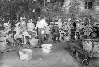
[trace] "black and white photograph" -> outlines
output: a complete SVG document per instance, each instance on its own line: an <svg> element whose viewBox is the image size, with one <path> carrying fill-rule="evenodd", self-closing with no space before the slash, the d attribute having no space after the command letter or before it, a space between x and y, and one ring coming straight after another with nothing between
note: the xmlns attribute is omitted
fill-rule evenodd
<svg viewBox="0 0 99 67"><path fill-rule="evenodd" d="M0 67L99 67L99 0L0 0Z"/></svg>

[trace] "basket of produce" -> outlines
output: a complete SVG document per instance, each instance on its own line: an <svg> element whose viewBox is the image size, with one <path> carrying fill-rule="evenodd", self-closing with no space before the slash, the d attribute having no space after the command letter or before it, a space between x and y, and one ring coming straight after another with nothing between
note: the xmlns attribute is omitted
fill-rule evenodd
<svg viewBox="0 0 99 67"><path fill-rule="evenodd" d="M22 49L19 51L20 59L23 61L28 61L32 59L32 50L30 49Z"/></svg>

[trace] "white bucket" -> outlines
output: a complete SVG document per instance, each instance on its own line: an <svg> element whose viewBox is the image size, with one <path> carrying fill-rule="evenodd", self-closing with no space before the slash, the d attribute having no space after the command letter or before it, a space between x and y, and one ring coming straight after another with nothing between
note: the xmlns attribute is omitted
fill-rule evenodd
<svg viewBox="0 0 99 67"><path fill-rule="evenodd" d="M28 61L32 59L32 51L34 50L28 49L23 49L19 51L20 59L23 61Z"/></svg>
<svg viewBox="0 0 99 67"><path fill-rule="evenodd" d="M52 48L52 44L42 44L42 51L46 53L50 53Z"/></svg>

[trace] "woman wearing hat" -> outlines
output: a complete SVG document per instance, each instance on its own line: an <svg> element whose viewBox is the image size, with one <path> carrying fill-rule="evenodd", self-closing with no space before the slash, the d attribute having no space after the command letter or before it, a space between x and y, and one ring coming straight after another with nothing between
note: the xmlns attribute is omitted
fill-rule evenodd
<svg viewBox="0 0 99 67"><path fill-rule="evenodd" d="M34 31L32 30L36 27L35 26L32 19L31 18L28 22L30 23L27 23L28 32L29 31Z"/></svg>

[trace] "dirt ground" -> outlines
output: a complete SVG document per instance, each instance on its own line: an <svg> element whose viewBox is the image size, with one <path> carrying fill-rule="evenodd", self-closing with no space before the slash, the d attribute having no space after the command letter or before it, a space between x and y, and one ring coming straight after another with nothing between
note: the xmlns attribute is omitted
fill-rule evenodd
<svg viewBox="0 0 99 67"><path fill-rule="evenodd" d="M33 49L33 57L31 61L22 61L20 60L18 52L16 51L5 53L0 54L0 67L81 67L81 66L78 61L75 60L69 53L69 52L63 49L64 45L66 47L67 44L57 43L52 43L53 45L52 49L52 53L48 54L42 52L41 49L37 48L33 48L32 51Z"/></svg>

